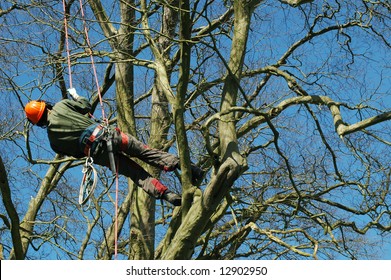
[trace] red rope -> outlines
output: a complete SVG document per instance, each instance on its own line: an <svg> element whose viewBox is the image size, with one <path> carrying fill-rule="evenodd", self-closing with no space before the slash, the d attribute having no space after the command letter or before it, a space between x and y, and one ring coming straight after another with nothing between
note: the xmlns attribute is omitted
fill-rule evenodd
<svg viewBox="0 0 391 280"><path fill-rule="evenodd" d="M92 68L94 73L95 81L102 111L102 118L106 124L107 126L108 124L108 120L105 115L104 109L103 102L100 89L97 73L94 61L92 49L88 34L88 30L85 18L84 10L82 0L79 0L81 12L84 28L85 35L91 61ZM115 259L117 259L118 251L118 191L119 187L118 178L118 162L116 165L116 181L115 204L115 211L114 234L114 255Z"/></svg>
<svg viewBox="0 0 391 280"><path fill-rule="evenodd" d="M73 88L72 83L72 75L71 66L70 55L68 35L68 24L67 20L66 7L65 0L63 0L63 4L64 16L64 26L65 36L66 46L67 58L68 68L69 82L70 88Z"/></svg>
<svg viewBox="0 0 391 280"><path fill-rule="evenodd" d="M117 156L116 173L116 183L115 202L115 223L114 230L115 234L114 239L115 248L114 251L114 255L115 259L117 259L118 253L118 201L119 197L118 193L119 185L118 173L119 165L119 160Z"/></svg>
<svg viewBox="0 0 391 280"><path fill-rule="evenodd" d="M98 78L94 60L93 55L92 49L89 38L87 25L86 23L83 5L82 0L79 0L81 12L83 23L86 40L87 46L88 46L89 54L91 60L91 64L93 71L99 99L101 107L102 113L102 118L106 123L108 126L108 121L106 118L104 110L103 101L101 94Z"/></svg>

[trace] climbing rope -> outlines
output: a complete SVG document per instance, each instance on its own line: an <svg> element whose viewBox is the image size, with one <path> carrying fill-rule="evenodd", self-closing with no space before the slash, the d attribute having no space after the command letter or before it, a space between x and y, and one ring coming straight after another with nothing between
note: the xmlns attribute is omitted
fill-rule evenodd
<svg viewBox="0 0 391 280"><path fill-rule="evenodd" d="M92 158L88 157L82 171L83 173L83 177L79 194L79 204L84 205L93 193L96 187L97 173L92 164L93 163ZM108 129L109 124L105 114L103 101L98 78L91 45L88 33L87 22L86 22L82 0L79 0L82 19L83 23L85 38L90 58L98 95L102 114L103 125ZM115 247L114 252L115 259L117 259L118 246L118 242L117 238L118 234L118 191L119 187L118 178L118 161L116 165L112 157L112 151L110 155L112 164L111 165L112 172L115 174L116 181L115 202L115 206L114 243ZM69 43L68 24L65 0L63 0L64 20L64 26L67 56L69 82L70 88L73 88L72 83L72 76L70 54Z"/></svg>
<svg viewBox="0 0 391 280"><path fill-rule="evenodd" d="M68 24L65 0L63 0L63 4L64 16L64 27L65 39L67 56L68 72L69 78L69 82L70 88L73 88L72 79L71 63L70 56L69 40L68 39L69 35L68 34L68 27L67 29Z"/></svg>
<svg viewBox="0 0 391 280"><path fill-rule="evenodd" d="M104 109L103 100L101 94L97 73L95 64L91 45L89 38L87 24L86 22L82 0L79 0L82 18L84 29L85 37L91 62L91 66L93 71L98 95L102 113L102 118L104 122L108 125L108 119L106 118Z"/></svg>

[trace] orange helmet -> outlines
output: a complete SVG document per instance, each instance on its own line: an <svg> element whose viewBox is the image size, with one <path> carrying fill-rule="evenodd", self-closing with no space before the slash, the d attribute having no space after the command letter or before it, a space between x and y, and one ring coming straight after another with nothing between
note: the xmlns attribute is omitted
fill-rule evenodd
<svg viewBox="0 0 391 280"><path fill-rule="evenodd" d="M25 107L25 112L27 117L33 124L37 124L40 120L42 116L45 111L46 107L46 103L43 101L31 101L27 103Z"/></svg>

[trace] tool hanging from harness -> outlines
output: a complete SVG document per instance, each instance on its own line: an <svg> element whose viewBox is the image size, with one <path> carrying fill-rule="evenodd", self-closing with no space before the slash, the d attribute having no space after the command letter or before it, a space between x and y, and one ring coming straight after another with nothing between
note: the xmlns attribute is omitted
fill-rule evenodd
<svg viewBox="0 0 391 280"><path fill-rule="evenodd" d="M79 204L83 205L87 202L94 191L97 183L97 172L93 165L93 157L100 153L104 140L107 146L107 150L109 157L110 164L110 168L114 174L116 171L116 167L114 155L112 142L113 134L112 129L108 126L104 124L94 124L85 130L80 137L79 141L79 145L83 152L87 157L82 171L83 175L82 181L80 186L79 197Z"/></svg>
<svg viewBox="0 0 391 280"><path fill-rule="evenodd" d="M82 206L89 200L91 196L94 192L97 182L97 174L96 170L93 165L93 159L91 156L96 149L97 144L96 140L103 137L103 127L100 125L93 125L86 129L81 136L79 140L79 147L83 148L83 152L87 157L84 165L82 170L83 176L80 186L79 195L79 205Z"/></svg>

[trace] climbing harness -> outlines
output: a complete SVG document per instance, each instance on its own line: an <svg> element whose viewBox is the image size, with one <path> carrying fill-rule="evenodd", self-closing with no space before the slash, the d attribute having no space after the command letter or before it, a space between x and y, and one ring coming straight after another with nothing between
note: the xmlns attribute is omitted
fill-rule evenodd
<svg viewBox="0 0 391 280"><path fill-rule="evenodd" d="M89 139L92 137L96 137L93 132L88 140L90 140L86 161L82 171L83 173L83 177L80 188L79 195L79 204L84 205L92 195L95 189L97 180L97 174L96 170L93 166L93 161L90 155L90 150L93 142L98 139ZM79 0L80 5L80 9L88 51L91 61L91 65L94 75L96 86L101 108L103 122L100 126L105 130L103 134L109 133L109 125L108 120L105 115L102 97L101 93L96 69L94 61L93 54L88 34L88 30L85 18L82 0ZM110 162L110 169L115 174L116 178L115 207L114 244L115 246L114 255L117 260L117 252L118 220L118 171L114 156L111 137L109 134L106 140L108 153ZM69 34L68 33L67 8L65 0L63 0L64 20L64 29L66 45L69 76L69 82L70 88L73 88L72 83L71 66L70 53L68 39Z"/></svg>
<svg viewBox="0 0 391 280"><path fill-rule="evenodd" d="M113 173L116 173L117 170L114 156L113 147L112 143L113 131L110 127L105 125L106 124L98 124L94 129L88 138L81 136L82 140L80 144L84 145L84 153L89 159L91 155L91 152L95 152L94 147L95 149L94 145L95 141L99 141L103 138L105 139L107 147L108 154L109 156L110 168ZM91 131L92 129L87 128L87 130Z"/></svg>
<svg viewBox="0 0 391 280"><path fill-rule="evenodd" d="M104 137L105 133L105 129L103 125L99 124L100 125L96 125L96 126L92 132L92 134L90 130L89 132L91 133L89 137L83 136L84 132L81 136L81 140L82 138L80 145L84 145L84 147L83 151L86 156L90 158L91 156L91 149L92 151L94 147L93 146L95 141L99 140L100 138ZM85 132L89 133L88 132L89 128L87 128Z"/></svg>

